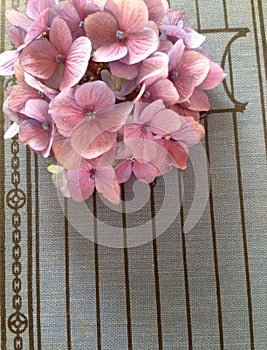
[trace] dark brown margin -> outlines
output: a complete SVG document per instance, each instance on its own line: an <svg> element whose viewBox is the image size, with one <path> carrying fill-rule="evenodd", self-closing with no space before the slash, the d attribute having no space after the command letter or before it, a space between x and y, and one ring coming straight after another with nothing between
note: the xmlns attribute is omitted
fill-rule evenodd
<svg viewBox="0 0 267 350"><path fill-rule="evenodd" d="M33 230L32 223L33 225L32 216L32 189L31 166L31 152L28 148L26 151L26 166L27 200L27 232L28 243L27 250L27 278L28 286L27 284L28 298L28 321L29 329L28 327L29 335L29 350L34 350L34 342L33 319L33 293L32 289L33 285L33 259L32 255L33 239Z"/></svg>
<svg viewBox="0 0 267 350"><path fill-rule="evenodd" d="M34 159L35 181L35 235L35 248L36 270L36 274L35 278L36 288L36 315L37 337L37 346L38 350L42 350L41 333L41 308L40 303L41 305L40 296L40 234L39 211L40 211L39 204L39 184L38 161L38 155L34 153Z"/></svg>
<svg viewBox="0 0 267 350"><path fill-rule="evenodd" d="M6 285L5 262L5 153L4 130L4 117L1 112L0 123L0 163L1 169L0 192L0 274L1 278L0 285L0 295L1 317L1 349L6 350L6 298L5 289ZM4 28L5 24L5 1L1 1L1 37L0 50L2 53L5 49L5 32ZM0 93L0 103L2 107L4 100L4 79L2 76L0 79L1 86Z"/></svg>

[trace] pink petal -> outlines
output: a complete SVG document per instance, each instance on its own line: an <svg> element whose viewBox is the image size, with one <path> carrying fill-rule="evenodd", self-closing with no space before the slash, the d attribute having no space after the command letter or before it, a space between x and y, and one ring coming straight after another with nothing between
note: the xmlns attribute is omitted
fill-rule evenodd
<svg viewBox="0 0 267 350"><path fill-rule="evenodd" d="M8 98L4 101L3 106L3 112L5 117L9 120L15 122L19 122L21 118L22 114L12 111L8 106Z"/></svg>
<svg viewBox="0 0 267 350"><path fill-rule="evenodd" d="M168 143L168 152L170 153L172 161L173 166L174 166L180 169L184 170L187 168L188 154L188 150L186 145L180 142L169 140L171 141L167 141Z"/></svg>
<svg viewBox="0 0 267 350"><path fill-rule="evenodd" d="M48 147L50 139L50 133L44 130L42 127L41 123L33 119L28 119L23 121L20 125L19 137L20 141L24 144L28 144L34 151L43 151Z"/></svg>
<svg viewBox="0 0 267 350"><path fill-rule="evenodd" d="M161 22L162 25L171 25L178 26L179 21L181 21L181 27L183 28L187 28L189 24L187 16L185 14L184 10L180 8L171 8L173 9L169 9L167 13L164 17Z"/></svg>
<svg viewBox="0 0 267 350"><path fill-rule="evenodd" d="M18 47L24 44L24 40L26 32L23 28L11 25L6 28L6 31L11 41L15 46L16 47Z"/></svg>
<svg viewBox="0 0 267 350"><path fill-rule="evenodd" d="M94 120L90 121L85 120L78 125L77 126L72 133L71 138L71 144L74 150L82 156L88 159L97 157L109 150L116 142L116 133L112 133L107 131L102 131Z"/></svg>
<svg viewBox="0 0 267 350"><path fill-rule="evenodd" d="M108 0L91 0L91 2L95 4L102 10L104 10L104 7L107 1Z"/></svg>
<svg viewBox="0 0 267 350"><path fill-rule="evenodd" d="M13 9L9 9L11 10L7 10L5 14L6 16L6 17L11 24L22 28L26 30L28 29L32 22L32 20L25 15Z"/></svg>
<svg viewBox="0 0 267 350"><path fill-rule="evenodd" d="M95 182L97 191L101 193L104 197L114 204L119 204L120 202L120 187L115 175L115 172L112 166L108 166L104 167L98 167L97 170Z"/></svg>
<svg viewBox="0 0 267 350"><path fill-rule="evenodd" d="M133 172L137 179L141 181L146 183L150 183L154 180L157 175L157 170L155 166L149 163L144 164L137 161L134 161L133 164Z"/></svg>
<svg viewBox="0 0 267 350"><path fill-rule="evenodd" d="M75 201L79 202L83 201L87 199L93 194L95 187L95 183L93 179L91 178L90 173L90 169L86 167L83 167L77 170L67 170L66 173L66 177L68 181L68 186L71 196Z"/></svg>
<svg viewBox="0 0 267 350"><path fill-rule="evenodd" d="M122 58L126 56L128 51L126 46L122 43L118 41L116 41L116 42L102 46L95 51L93 56L93 60L97 62L105 62L114 61Z"/></svg>
<svg viewBox="0 0 267 350"><path fill-rule="evenodd" d="M117 180L119 183L123 183L127 181L128 181L131 176L132 172L132 161L130 160L124 160L126 161L122 161L115 169L115 172Z"/></svg>
<svg viewBox="0 0 267 350"><path fill-rule="evenodd" d="M159 43L159 39L157 35L153 29L145 28L141 30L128 35L126 42L128 52L127 56L122 59L122 63L123 62L127 64L132 64L137 63L146 58L157 50Z"/></svg>
<svg viewBox="0 0 267 350"><path fill-rule="evenodd" d="M31 87L23 81L20 81L14 88L11 93L8 100L8 104L9 108L16 112L22 112L24 109L25 104L27 100L36 98L40 99L40 96L37 90Z"/></svg>
<svg viewBox="0 0 267 350"><path fill-rule="evenodd" d="M143 124L149 124L153 118L156 113L165 108L162 100L157 100L149 104L146 104L146 107L142 110L140 114L139 119ZM139 103L138 104L139 106Z"/></svg>
<svg viewBox="0 0 267 350"><path fill-rule="evenodd" d="M195 49L196 48L200 47L204 42L206 38L207 37L190 28L190 30L188 30L186 35L184 39L185 44L187 48Z"/></svg>
<svg viewBox="0 0 267 350"><path fill-rule="evenodd" d="M169 153L167 149L166 141L164 140L160 140L156 142L157 147L156 148L156 153L155 157L151 160L151 164L153 164L157 170L157 176L160 176L168 172L172 169L173 165L172 164L172 158Z"/></svg>
<svg viewBox="0 0 267 350"><path fill-rule="evenodd" d="M36 19L45 9L53 6L57 2L54 0L28 0L27 4L26 11L27 16L33 19Z"/></svg>
<svg viewBox="0 0 267 350"><path fill-rule="evenodd" d="M153 117L150 123L152 127L152 132L156 133L154 134L162 135L162 132L166 134L170 134L175 131L179 129L181 125L181 119L176 113L169 109L163 109L156 113Z"/></svg>
<svg viewBox="0 0 267 350"><path fill-rule="evenodd" d="M198 88L196 88L191 96L189 100L189 104L188 108L194 111L209 111L209 110L211 106L210 102L206 93L201 90Z"/></svg>
<svg viewBox="0 0 267 350"><path fill-rule="evenodd" d="M197 121L199 121L200 117L200 113L195 111L189 110L187 107L183 107L183 106L179 104L176 104L170 107L170 109L171 109L178 114L185 117L192 117Z"/></svg>
<svg viewBox="0 0 267 350"><path fill-rule="evenodd" d="M83 84L77 88L74 94L75 100L78 101L79 105L88 110L98 111L115 104L115 97L113 92L104 82L100 81L94 81Z"/></svg>
<svg viewBox="0 0 267 350"><path fill-rule="evenodd" d="M113 131L113 132L118 130L124 125L127 120L128 117L132 110L133 106L132 102L128 101L130 102L123 102L100 111L95 115L95 119L97 122L99 126L102 131Z"/></svg>
<svg viewBox="0 0 267 350"><path fill-rule="evenodd" d="M149 19L159 24L164 16L167 12L169 7L168 1L166 0L144 0L148 8L149 14Z"/></svg>
<svg viewBox="0 0 267 350"><path fill-rule="evenodd" d="M19 133L20 125L15 122L11 124L11 125L6 131L4 135L4 139L10 139L12 138Z"/></svg>
<svg viewBox="0 0 267 350"><path fill-rule="evenodd" d="M27 101L25 107L24 114L31 118L36 120L40 122L40 123L44 123L51 122L52 121L50 116L48 113L48 107L49 105L47 101L40 99L33 99Z"/></svg>
<svg viewBox="0 0 267 350"><path fill-rule="evenodd" d="M118 24L116 20L112 14L105 12L95 12L97 13L87 16L84 22L84 29L87 37L91 40L94 51L95 50L105 45L108 45L117 41L116 37L116 33L118 29Z"/></svg>
<svg viewBox="0 0 267 350"><path fill-rule="evenodd" d="M131 124L133 125L128 125L124 127L124 141L126 145L132 152L134 158L146 163L151 161L156 155L157 151L157 143L153 140L153 136L151 132L146 132L144 126L135 125Z"/></svg>
<svg viewBox="0 0 267 350"><path fill-rule="evenodd" d="M96 164L96 166L102 166L113 165L116 159L117 149L117 143L115 143L115 145L110 149L106 152L104 153L100 156L94 159L90 159L90 162Z"/></svg>
<svg viewBox="0 0 267 350"><path fill-rule="evenodd" d="M129 119L129 124L130 122L135 123L139 123L140 121L140 116L141 114L144 110L149 104L148 103L140 102L135 102L134 104L134 108L133 113ZM163 108L164 106L162 101L160 100L156 100L158 101L154 101L153 104L155 104L159 107L157 108Z"/></svg>
<svg viewBox="0 0 267 350"><path fill-rule="evenodd" d="M148 85L147 79L152 77L156 77L155 80L156 80L160 78L166 78L168 75L168 68L169 58L167 54L159 52L156 52L155 54L151 56L144 60L141 64L140 70L138 78L138 82L140 83L145 80Z"/></svg>
<svg viewBox="0 0 267 350"><path fill-rule="evenodd" d="M48 8L41 13L40 14L37 19L33 21L28 30L25 38L25 42L30 42L35 39L41 34L44 32L46 32L51 23L50 13L50 9Z"/></svg>
<svg viewBox="0 0 267 350"><path fill-rule="evenodd" d="M0 56L0 75L2 76L13 75L14 73L14 64L15 60L19 57L19 53L17 50L13 50L11 51L6 51L1 53Z"/></svg>
<svg viewBox="0 0 267 350"><path fill-rule="evenodd" d="M125 143L123 142L119 142L117 143L116 158L114 159L119 160L125 160L132 157L132 151L126 147Z"/></svg>
<svg viewBox="0 0 267 350"><path fill-rule="evenodd" d="M108 0L105 6L105 10L113 14L119 24L121 30L127 33L131 33L136 32L143 28L148 20L148 10L146 5L143 0L137 0L133 1L125 0Z"/></svg>
<svg viewBox="0 0 267 350"><path fill-rule="evenodd" d="M145 103L143 104L139 102L136 104L135 105L135 114L136 112L136 115L139 110L139 115L134 116L135 121L140 122L143 124L150 124L151 121L156 113L165 108L165 107L162 100L157 100L150 103L151 104ZM145 108L142 108L144 104Z"/></svg>
<svg viewBox="0 0 267 350"><path fill-rule="evenodd" d="M173 45L174 44L170 41L164 38L164 37L161 33L160 40L160 44L158 50L158 51L169 54L168 53L171 49Z"/></svg>
<svg viewBox="0 0 267 350"><path fill-rule="evenodd" d="M78 105L75 101L74 96L74 89L71 88L64 90L52 101L51 100L49 113L51 114L54 121L59 131L62 135L67 137L71 135L73 128L82 121L85 117L85 113L83 108Z"/></svg>
<svg viewBox="0 0 267 350"><path fill-rule="evenodd" d="M50 89L55 90L59 90L60 86L61 82L62 83L64 72L64 67L63 63L59 63L55 71L52 76L48 79L44 80L44 84ZM40 82L39 83L40 85Z"/></svg>
<svg viewBox="0 0 267 350"><path fill-rule="evenodd" d="M136 87L136 79L132 79L134 80L129 80L125 82L122 86L121 90L119 91L115 91L115 95L117 99L125 100L125 96L126 96L134 91Z"/></svg>
<svg viewBox="0 0 267 350"><path fill-rule="evenodd" d="M53 144L52 148L56 159L65 169L76 169L80 167L82 159L82 157L76 152L73 149L70 142L70 138L66 138L62 136L58 133L54 138Z"/></svg>
<svg viewBox="0 0 267 350"><path fill-rule="evenodd" d="M180 39L174 44L168 54L169 56L169 71L175 70L178 64L181 62L183 55L185 47L185 46L182 39Z"/></svg>
<svg viewBox="0 0 267 350"><path fill-rule="evenodd" d="M95 4L87 2L89 1L87 0L69 0L69 4L70 2L75 8L79 15L82 21L83 20L86 18L87 14L88 15L95 12L99 11L99 7Z"/></svg>
<svg viewBox="0 0 267 350"><path fill-rule="evenodd" d="M172 82L168 79L162 79L157 81L153 84L147 88L147 89L151 95L155 99L162 99L165 105L169 106L175 104L179 99L179 95L176 88L175 87Z"/></svg>
<svg viewBox="0 0 267 350"><path fill-rule="evenodd" d="M22 68L19 62L19 58L17 58L14 63L14 70L15 76L18 82L24 81L27 74Z"/></svg>
<svg viewBox="0 0 267 350"><path fill-rule="evenodd" d="M178 70L178 78L171 79L178 91L180 97L179 101L180 103L185 101L193 94L194 88L198 86L206 77L208 73L210 65L210 60L197 52L193 51L185 51L182 60L179 65Z"/></svg>
<svg viewBox="0 0 267 350"><path fill-rule="evenodd" d="M114 75L118 77L123 78L128 80L132 80L133 79L137 76L139 71L137 63L136 65L127 65L119 61L114 61L116 62L110 62L109 64L110 72Z"/></svg>
<svg viewBox="0 0 267 350"><path fill-rule="evenodd" d="M49 17L50 21L54 19L55 17L59 17L63 19L67 24L72 32L74 32L78 28L81 21L81 20L77 11L74 6L70 3L65 1L60 1L57 5L50 8L49 13Z"/></svg>
<svg viewBox="0 0 267 350"><path fill-rule="evenodd" d="M49 33L49 39L50 41L54 46L57 50L58 53L62 55L66 55L72 43L72 37L71 32L67 24L63 19L59 17L55 17L52 22Z"/></svg>
<svg viewBox="0 0 267 350"><path fill-rule="evenodd" d="M23 69L28 73L41 79L47 79L51 77L55 71L58 64L55 59L57 52L53 45L45 38L41 38L34 41L27 45L22 52L20 59L20 63Z"/></svg>
<svg viewBox="0 0 267 350"><path fill-rule="evenodd" d="M205 79L198 87L199 89L204 90L209 90L214 88L219 85L226 76L226 74L223 70L217 63L210 61L210 69Z"/></svg>
<svg viewBox="0 0 267 350"><path fill-rule="evenodd" d="M205 134L205 131L203 126L192 117L188 117L186 118L181 118L182 123L180 129L172 134L172 137L178 141L180 141L189 146L196 144L202 140Z"/></svg>
<svg viewBox="0 0 267 350"><path fill-rule="evenodd" d="M79 82L85 73L86 71L91 54L91 43L89 39L85 37L78 37L72 44L66 56L66 60L64 66L64 73L62 82L60 86L60 90L62 90L73 86Z"/></svg>

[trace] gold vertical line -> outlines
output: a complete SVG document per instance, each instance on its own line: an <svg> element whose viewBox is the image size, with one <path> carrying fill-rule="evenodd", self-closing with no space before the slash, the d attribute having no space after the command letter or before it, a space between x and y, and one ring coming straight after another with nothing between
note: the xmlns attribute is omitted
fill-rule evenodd
<svg viewBox="0 0 267 350"><path fill-rule="evenodd" d="M265 75L267 81L267 44L265 30L266 27L265 26L264 20L263 9L262 0L258 0L258 8L260 24L261 34L262 41L263 55L263 59L265 67Z"/></svg>
<svg viewBox="0 0 267 350"><path fill-rule="evenodd" d="M215 216L213 198L213 189L211 184L209 198L209 204L210 208L209 208L211 228L212 239L213 255L214 266L215 280L216 298L217 302L218 324L220 347L221 350L225 349L224 348L224 339L223 326L222 311L221 294L220 279L218 258L217 247L216 229L215 220ZM209 132L208 127L208 121L206 117L204 121L205 131L205 142L206 152L208 160L208 163L210 163L210 152L208 132ZM227 1L223 0L224 17L226 29L228 27L228 22L227 13L226 2ZM197 13L199 26L198 29L200 30L201 21L200 17L200 13L198 9ZM233 90L233 82L231 79L231 86ZM230 58L228 62L231 62Z"/></svg>
<svg viewBox="0 0 267 350"><path fill-rule="evenodd" d="M181 175L179 171L178 174L178 183L179 191L180 213L180 225L181 229L182 247L183 260L184 280L185 293L186 305L187 323L188 341L188 349L191 350L193 349L192 328L191 313L190 300L189 279L188 275L187 256L186 241L184 229L183 230L184 224L184 212L182 202L182 190Z"/></svg>
<svg viewBox="0 0 267 350"><path fill-rule="evenodd" d="M98 245L97 219L97 206L96 191L94 191L93 196L93 204L94 226L94 246L95 268L95 282L96 304L96 310L97 332L97 350L101 350L102 347L101 342L101 327L100 306L100 288L99 267Z"/></svg>
<svg viewBox="0 0 267 350"><path fill-rule="evenodd" d="M26 166L27 200L27 226L28 232L27 236L28 242L27 255L28 267L27 276L28 284L27 288L28 294L28 310L29 332L29 349L34 350L34 344L33 321L33 311L32 280L32 246L33 244L32 239L33 235L32 224L32 190L31 167L31 152L28 148L26 151Z"/></svg>
<svg viewBox="0 0 267 350"><path fill-rule="evenodd" d="M223 4L224 16L225 27L228 28L229 28L229 25L227 11L227 5L226 1L228 0L223 0Z"/></svg>
<svg viewBox="0 0 267 350"><path fill-rule="evenodd" d="M34 155L35 167L35 224L36 230L35 234L36 238L35 247L36 271L36 277L35 275L36 283L36 308L37 330L37 346L38 350L42 350L41 333L41 322L40 291L40 237L40 233L39 212L40 212L39 207L39 184L38 161L38 155L36 154Z"/></svg>
<svg viewBox="0 0 267 350"><path fill-rule="evenodd" d="M216 290L217 304L218 318L218 322L220 342L220 349L223 350L224 348L223 322L222 317L222 307L221 298L220 281L219 268L217 248L216 228L215 221L215 215L213 197L213 190L212 183L210 183L210 187L209 204L210 217L212 236L213 257L214 261L215 278ZM206 132L205 135L206 155L207 153L208 164L210 164L210 151L209 140L208 121L206 118L204 122Z"/></svg>
<svg viewBox="0 0 267 350"><path fill-rule="evenodd" d="M248 251L247 238L245 218L244 202L243 193L242 175L241 168L241 164L239 148L239 139L237 122L236 117L237 119L237 113L233 111L233 123L234 131L235 145L235 149L237 168L237 172L238 184L239 194L240 210L242 230L243 248L245 268L246 282L247 293L248 307L249 325L250 335L250 342L251 350L255 350L254 339L253 319L252 300L251 290L250 275L249 262Z"/></svg>
<svg viewBox="0 0 267 350"><path fill-rule="evenodd" d="M197 19L197 26L199 32L201 29L200 13L199 2L198 0L195 0L196 13Z"/></svg>
<svg viewBox="0 0 267 350"><path fill-rule="evenodd" d="M246 232L245 219L244 206L243 191L242 180L241 167L239 145L237 120L236 119L237 115L236 111L232 112L234 128L235 147L237 167L238 183L239 193L240 209L242 232L245 267L246 281L247 290L248 308L249 320L250 338L251 350L255 349L254 348L254 339L253 322L252 303L251 292L250 279L249 266L247 244ZM233 70L232 63L231 50L229 47L229 53L228 57L231 89L232 93L234 97L234 87ZM224 11L226 12L225 17L225 24L228 29L227 7L226 0L224 0Z"/></svg>
<svg viewBox="0 0 267 350"><path fill-rule="evenodd" d="M1 170L0 193L0 272L1 276L0 291L1 318L1 344L2 350L6 350L6 298L5 287L6 289L6 282L5 259L5 196L5 154L4 131L4 117L1 112L0 129L0 154ZM2 53L5 49L5 33L4 29L5 25L5 1L1 1L1 39L0 48ZM5 78L1 77L0 102L2 107L4 100L4 79Z"/></svg>
<svg viewBox="0 0 267 350"><path fill-rule="evenodd" d="M257 27L256 18L255 7L254 0L251 0L251 5L252 19L254 32L255 44L255 48L256 58L258 73L258 77L260 92L261 103L262 117L263 129L265 140L265 147L267 151L267 135L266 128L267 130L266 119L266 106L265 102L264 93L263 81L261 73L260 50Z"/></svg>
<svg viewBox="0 0 267 350"><path fill-rule="evenodd" d="M234 85L233 72L232 61L231 48L229 45L228 57L229 71L229 75L231 90L232 95L234 96ZM224 18L225 26L227 30L229 27L228 15L227 4L226 0L223 0Z"/></svg>
<svg viewBox="0 0 267 350"><path fill-rule="evenodd" d="M158 338L158 348L159 350L163 350L163 338L162 331L161 310L160 289L159 271L158 260L158 251L157 247L156 230L155 216L156 214L155 207L154 188L154 184L150 184L150 196L151 218L152 225L153 249L153 254L154 270L155 282L156 302L157 316Z"/></svg>
<svg viewBox="0 0 267 350"><path fill-rule="evenodd" d="M124 263L125 277L126 299L126 304L127 326L128 348L128 350L132 350L133 349L132 340L132 332L131 311L131 302L130 291L129 270L129 261L127 243L127 219L125 211L125 189L124 184L121 184L121 189L122 211L122 219L123 231L124 253Z"/></svg>
<svg viewBox="0 0 267 350"><path fill-rule="evenodd" d="M65 217L64 217L65 239L65 286L66 308L66 320L67 336L67 340L68 350L72 350L71 331L71 319L70 312L71 314L70 307L70 289L69 268L69 235L68 214L68 203L66 198L64 198L64 213Z"/></svg>

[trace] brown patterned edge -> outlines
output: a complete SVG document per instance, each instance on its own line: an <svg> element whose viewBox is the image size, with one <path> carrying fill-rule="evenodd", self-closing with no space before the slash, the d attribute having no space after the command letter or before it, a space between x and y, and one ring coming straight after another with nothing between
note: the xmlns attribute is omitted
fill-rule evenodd
<svg viewBox="0 0 267 350"><path fill-rule="evenodd" d="M6 307L5 280L6 276L5 265L5 153L4 130L4 118L1 112L0 123L0 159L1 173L3 176L0 182L0 234L0 274L1 278L0 283L1 322L1 349L6 350ZM1 37L0 48L1 52L5 50L5 42L4 44L5 34L4 29L5 23L4 19L5 7L5 1L2 1L1 4L1 12L0 10L2 20L1 23ZM2 106L4 99L4 91L3 87L4 83L4 79L2 76L0 79L1 86L0 93L0 102Z"/></svg>

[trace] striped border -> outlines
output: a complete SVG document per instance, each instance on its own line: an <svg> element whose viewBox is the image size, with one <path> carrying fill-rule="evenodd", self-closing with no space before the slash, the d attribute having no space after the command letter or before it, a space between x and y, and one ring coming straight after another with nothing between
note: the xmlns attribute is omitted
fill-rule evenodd
<svg viewBox="0 0 267 350"><path fill-rule="evenodd" d="M1 322L1 349L6 350L6 304L5 281L6 276L5 267L5 152L4 129L4 117L1 112L0 123L0 162L1 170L0 193L0 218L1 216L0 225L0 277L1 275L0 284ZM1 38L0 49L2 53L5 49L5 29L4 31L5 23L5 1L1 1ZM2 76L0 79L1 84L0 95L0 103L2 107L4 100L4 91L3 87L4 83L4 79Z"/></svg>

